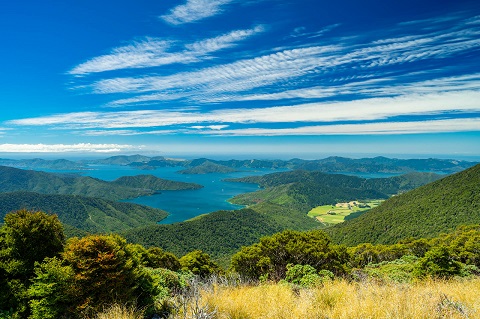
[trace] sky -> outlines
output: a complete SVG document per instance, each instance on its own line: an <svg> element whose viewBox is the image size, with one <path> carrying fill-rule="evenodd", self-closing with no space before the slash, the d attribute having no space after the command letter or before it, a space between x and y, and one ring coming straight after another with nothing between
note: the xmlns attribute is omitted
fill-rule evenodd
<svg viewBox="0 0 480 319"><path fill-rule="evenodd" d="M3 1L0 7L0 118L0 155L102 156L106 154L189 155L222 155L238 158L253 155L268 157L374 156L480 158L480 1L467 1L289 0L126 0L27 1Z"/></svg>

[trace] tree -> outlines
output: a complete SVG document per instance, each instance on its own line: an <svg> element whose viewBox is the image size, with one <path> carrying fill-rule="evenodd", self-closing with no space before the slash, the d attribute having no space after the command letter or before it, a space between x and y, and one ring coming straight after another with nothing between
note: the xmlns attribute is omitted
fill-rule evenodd
<svg viewBox="0 0 480 319"><path fill-rule="evenodd" d="M191 252L180 258L180 264L183 270L189 270L195 274L204 277L216 273L220 272L220 268L217 264L213 262L208 254L203 252L200 250L196 250Z"/></svg>
<svg viewBox="0 0 480 319"><path fill-rule="evenodd" d="M419 260L416 271L418 276L422 277L429 276L439 278L448 278L452 277L456 275L460 275L462 268L462 264L454 259L446 246L438 246L427 252L424 257Z"/></svg>
<svg viewBox="0 0 480 319"><path fill-rule="evenodd" d="M232 265L233 269L242 275L255 278L266 275L271 279L278 280L285 278L288 264L310 265L318 271L324 269L329 270L337 274L342 274L347 270L345 265L349 258L345 247L333 245L329 237L322 231L317 230L305 232L287 230L280 233L261 238L260 242L248 247L244 247L236 254L232 258Z"/></svg>
<svg viewBox="0 0 480 319"><path fill-rule="evenodd" d="M90 313L97 312L107 304L117 303L134 304L139 301L141 306L151 303L149 294L143 295L138 287L144 287L148 279L141 265L141 261L136 254L132 254L125 239L117 235L92 235L81 239L75 238L68 242L63 256L67 265L73 268L74 276L74 284L76 288L74 298L76 303L75 308L76 313Z"/></svg>
<svg viewBox="0 0 480 319"><path fill-rule="evenodd" d="M29 314L27 290L31 283L30 281L34 274L34 269L35 263L42 262L45 258L50 257L58 256L63 249L65 238L63 231L63 227L56 215L48 215L42 212L33 212L26 210L22 210L5 215L4 225L1 229L0 234L0 274L2 274L0 293L0 309L14 309L13 318L25 318Z"/></svg>

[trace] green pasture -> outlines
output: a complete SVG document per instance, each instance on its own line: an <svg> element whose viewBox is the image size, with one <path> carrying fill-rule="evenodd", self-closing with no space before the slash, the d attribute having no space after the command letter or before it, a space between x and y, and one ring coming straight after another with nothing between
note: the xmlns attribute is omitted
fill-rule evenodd
<svg viewBox="0 0 480 319"><path fill-rule="evenodd" d="M341 223L345 221L345 217L350 215L350 214L362 211L366 211L379 205L383 200L370 200L372 201L360 202L359 203L368 205L369 207L362 208L355 206L350 208L344 207L337 207L334 205L324 205L316 207L309 211L308 216L316 219L323 223L328 224L336 224Z"/></svg>

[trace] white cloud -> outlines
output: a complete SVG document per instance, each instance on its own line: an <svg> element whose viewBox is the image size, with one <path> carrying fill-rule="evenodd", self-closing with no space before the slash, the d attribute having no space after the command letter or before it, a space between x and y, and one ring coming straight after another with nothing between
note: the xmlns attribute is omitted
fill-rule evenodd
<svg viewBox="0 0 480 319"><path fill-rule="evenodd" d="M135 96L110 102L112 106L158 101L184 99L197 103L205 103L229 101L280 99L292 95L302 98L309 95L315 95L321 98L332 96L336 90L345 92L344 87L351 84L353 88L357 79L364 77L388 78L389 72L388 68L394 65L417 63L423 60L437 60L454 57L459 54L480 48L480 31L476 26L465 27L460 23L445 29L437 28L421 34L379 38L363 44L358 37L346 40L334 39L328 43L337 43L333 45L317 45L286 49L273 53L189 72L183 72L162 76L146 76L107 79L95 82L91 86L93 92L99 94L122 93L134 94ZM220 37L190 45L200 51L213 49L224 45ZM348 79L338 76L342 81L341 85L332 86L332 82L336 77L337 72L347 69L355 70L355 77ZM367 93L371 96L380 91L376 85L369 87L363 86L364 91L358 93ZM395 74L395 84L401 86L402 76L406 79L408 74L402 70L403 74ZM233 38L233 33L223 37L227 39ZM248 34L256 29L242 32ZM280 87L282 92L276 93Z"/></svg>
<svg viewBox="0 0 480 319"><path fill-rule="evenodd" d="M94 73L116 70L136 68L143 68L167 65L178 63L185 64L198 62L205 58L206 54L235 46L240 42L245 40L259 33L264 32L264 27L259 25L251 29L237 30L212 38L201 40L193 43L180 46L173 41L169 41L164 39L147 37L143 40L135 42L129 45L113 49L110 54L99 56L89 60L73 68L68 73L72 75L83 75Z"/></svg>
<svg viewBox="0 0 480 319"><path fill-rule="evenodd" d="M137 150L141 149L143 147L129 145L117 144L102 144L81 143L77 144L0 144L0 152L5 153L65 153L69 152L80 153L107 153Z"/></svg>
<svg viewBox="0 0 480 319"><path fill-rule="evenodd" d="M459 119L437 120L426 121L404 122L369 123L355 124L344 124L313 126L307 126L292 128L273 129L257 128L238 129L234 130L210 131L201 132L203 134L214 135L237 136L279 136L294 135L298 136L305 135L387 135L410 134L440 133L453 132L457 132L480 131L480 118L470 118L468 119Z"/></svg>
<svg viewBox="0 0 480 319"><path fill-rule="evenodd" d="M464 91L429 94L413 94L396 97L375 98L343 102L313 103L295 105L248 109L220 109L207 112L193 111L175 111L151 110L112 112L85 112L61 114L43 117L22 119L5 122L10 125L37 126L51 126L57 128L96 129L100 128L114 129L160 127L174 125L222 125L222 123L269 123L322 122L374 120L384 120L395 116L418 115L440 115L445 113L458 112L470 113L475 112L480 112L480 91L474 90L464 90Z"/></svg>
<svg viewBox="0 0 480 319"><path fill-rule="evenodd" d="M214 16L222 12L222 6L227 4L233 2L233 0L187 0L187 2L172 9L169 14L159 17L168 23L174 25L178 25L182 24L195 22L209 17Z"/></svg>

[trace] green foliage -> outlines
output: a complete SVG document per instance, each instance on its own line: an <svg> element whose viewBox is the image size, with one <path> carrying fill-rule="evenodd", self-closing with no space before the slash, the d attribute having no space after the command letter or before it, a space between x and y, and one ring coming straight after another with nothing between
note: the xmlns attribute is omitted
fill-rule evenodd
<svg viewBox="0 0 480 319"><path fill-rule="evenodd" d="M416 270L418 276L421 277L448 278L461 274L462 264L454 259L454 257L449 251L447 247L444 246L434 247L434 248L426 253L424 257L419 260Z"/></svg>
<svg viewBox="0 0 480 319"><path fill-rule="evenodd" d="M416 277L415 272L419 258L415 256L405 255L398 259L391 261L383 261L379 263L374 263L366 265L362 270L358 270L354 273L354 277L359 275L359 273L363 273L367 275L372 278L379 280L379 281L390 282L407 283L413 281Z"/></svg>
<svg viewBox="0 0 480 319"><path fill-rule="evenodd" d="M334 274L330 271L326 270L322 270L319 272L313 267L309 265L298 265L288 264L285 279L286 282L303 287L312 287L320 284L328 280L332 280L334 278Z"/></svg>
<svg viewBox="0 0 480 319"><path fill-rule="evenodd" d="M32 212L25 210L21 210L6 215L4 220L5 222L0 231L0 264L1 284L0 309L12 309L13 313L12 318L23 318L27 316L29 312L27 291L30 284L30 279L34 274L34 269L35 263L43 261L44 258L57 256L62 251L65 238L63 232L63 228L56 215L48 215L42 212Z"/></svg>
<svg viewBox="0 0 480 319"><path fill-rule="evenodd" d="M224 260L223 265L227 265L231 255L237 251L241 246L250 245L258 240L265 235L269 235L282 230L284 226L281 225L272 218L249 209L243 209L234 211L220 211L211 213L194 220L178 223L166 225L158 225L130 230L122 233L130 242L137 243L147 247L159 247L180 256L197 249L201 250L212 256L216 260Z"/></svg>
<svg viewBox="0 0 480 319"><path fill-rule="evenodd" d="M74 195L56 195L42 194L30 192L14 192L10 193L0 194L0 218L5 212L14 211L24 208L45 211L57 214L60 220L71 227L93 233L102 233L123 230L148 224L155 224L169 215L164 211L145 206L129 203L115 202L97 198L86 197Z"/></svg>
<svg viewBox="0 0 480 319"><path fill-rule="evenodd" d="M471 168L408 192L388 199L379 206L367 212L356 218L341 224L335 225L327 230L335 242L354 245L366 242L391 244L403 239L412 237L417 238L425 238L437 236L443 232L452 232L457 226L480 223L480 182L480 164Z"/></svg>
<svg viewBox="0 0 480 319"><path fill-rule="evenodd" d="M32 285L28 288L29 302L32 314L29 318L34 319L54 319L59 318L67 314L71 303L71 299L74 295L74 273L72 267L63 265L62 261L56 258L47 259L42 263L36 263L35 276L32 280Z"/></svg>
<svg viewBox="0 0 480 319"><path fill-rule="evenodd" d="M0 253L0 265L9 275L22 280L27 280L33 272L35 262L41 261L47 257L52 257L60 253L63 248L65 238L63 232L63 227L56 215L48 215L42 212L32 212L25 210L21 210L16 212L7 214L4 219L4 225L1 232L2 240L1 238L2 245Z"/></svg>
<svg viewBox="0 0 480 319"><path fill-rule="evenodd" d="M213 262L208 254L203 252L200 250L195 250L188 253L179 259L182 270L187 271L191 271L192 273L201 277L206 277L211 275L220 273L221 269L215 262Z"/></svg>
<svg viewBox="0 0 480 319"><path fill-rule="evenodd" d="M337 274L344 274L346 270L346 264L348 257L345 247L333 245L327 235L323 232L318 230L303 232L291 231L287 230L270 236L261 238L260 242L251 246L244 247L232 257L232 268L240 274L247 277L258 278L268 273L268 278L275 280L279 280L285 278L288 264L310 265L317 270L327 269Z"/></svg>

